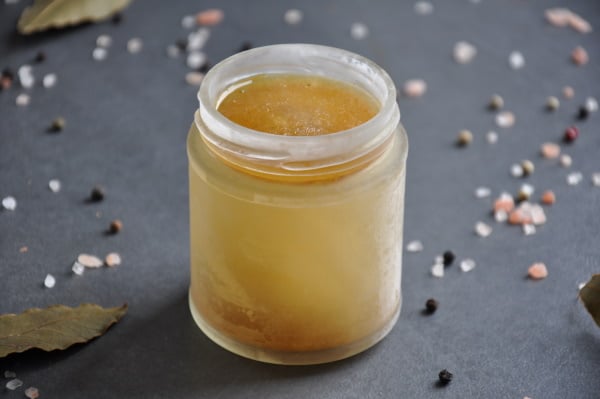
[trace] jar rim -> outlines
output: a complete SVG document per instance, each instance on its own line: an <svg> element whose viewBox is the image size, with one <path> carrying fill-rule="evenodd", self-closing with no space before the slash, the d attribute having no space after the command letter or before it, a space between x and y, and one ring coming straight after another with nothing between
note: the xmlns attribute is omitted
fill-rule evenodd
<svg viewBox="0 0 600 399"><path fill-rule="evenodd" d="M269 166L270 170L277 169L282 174L303 172L310 173L362 157L388 140L400 121L400 113L396 100L396 88L390 76L379 65L364 57L346 50L320 45L295 43L273 45L255 48L233 55L214 66L206 75L198 92L199 108L195 118L198 129L206 141L238 161L253 163L256 167ZM245 78L264 73L281 73L314 74L333 79L352 83L370 93L381 104L377 114L367 121L349 129L324 135L310 136L290 136L268 133L248 128L231 121L217 110L225 89Z"/></svg>

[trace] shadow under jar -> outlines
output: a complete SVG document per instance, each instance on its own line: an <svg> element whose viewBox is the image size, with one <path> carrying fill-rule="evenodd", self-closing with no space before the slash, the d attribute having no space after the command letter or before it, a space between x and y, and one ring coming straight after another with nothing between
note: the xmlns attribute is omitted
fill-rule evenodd
<svg viewBox="0 0 600 399"><path fill-rule="evenodd" d="M374 345L391 330L399 315L401 303L401 270L405 169L408 145L405 132L401 125L395 87L386 72L369 60L344 50L309 44L285 44L258 48L237 54L219 63L206 75L198 94L200 105L188 136L191 249L191 278L189 301L193 317L204 333L216 343L239 355L264 362L286 364L312 364L330 362L354 355ZM375 115L362 124L340 131L314 135L286 135L254 130L233 122L218 111L221 103L237 89L260 76L289 75L330 79L351 87L374 100Z"/></svg>

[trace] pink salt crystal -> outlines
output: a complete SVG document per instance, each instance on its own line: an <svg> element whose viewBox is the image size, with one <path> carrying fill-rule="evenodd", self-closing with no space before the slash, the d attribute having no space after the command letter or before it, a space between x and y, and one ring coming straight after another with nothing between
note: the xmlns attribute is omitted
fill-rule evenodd
<svg viewBox="0 0 600 399"><path fill-rule="evenodd" d="M563 96L567 99L570 99L574 97L575 93L574 89L570 86L564 86L562 92Z"/></svg>
<svg viewBox="0 0 600 399"><path fill-rule="evenodd" d="M559 145L554 143L548 142L541 145L541 153L544 158L550 159L554 159L558 157L560 155L561 149Z"/></svg>
<svg viewBox="0 0 600 399"><path fill-rule="evenodd" d="M103 266L103 262L97 257L93 255L85 254L80 254L77 259L77 262L82 265L89 268L97 268Z"/></svg>
<svg viewBox="0 0 600 399"><path fill-rule="evenodd" d="M24 395L28 398L31 399L35 399L39 398L40 394L38 389L34 387L29 387L24 391Z"/></svg>
<svg viewBox="0 0 600 399"><path fill-rule="evenodd" d="M114 253L109 253L105 258L105 264L110 267L114 267L120 265L121 263L121 259L120 254L112 252Z"/></svg>
<svg viewBox="0 0 600 399"><path fill-rule="evenodd" d="M534 204L528 209L528 213L531 219L531 222L535 225L540 225L546 223L546 216L544 211L542 207L538 204Z"/></svg>
<svg viewBox="0 0 600 399"><path fill-rule="evenodd" d="M531 279L538 280L543 279L547 277L548 273L546 266L544 263L539 262L531 265L528 270L528 275Z"/></svg>
<svg viewBox="0 0 600 399"><path fill-rule="evenodd" d="M587 52L583 47L579 46L578 46L573 49L571 56L572 62L579 66L586 65L589 61L589 57Z"/></svg>
<svg viewBox="0 0 600 399"><path fill-rule="evenodd" d="M499 198L497 198L494 204L494 211L496 212L500 211L509 212L513 210L514 208L514 201L513 197L509 194L505 193L502 193Z"/></svg>
<svg viewBox="0 0 600 399"><path fill-rule="evenodd" d="M404 93L407 97L414 98L420 97L424 95L427 89L427 85L425 81L421 79L412 79L408 80L404 83L403 90Z"/></svg>
<svg viewBox="0 0 600 399"><path fill-rule="evenodd" d="M545 10L545 16L547 21L554 26L559 27L564 27L568 25L570 21L571 17L571 11L565 8L553 8Z"/></svg>
<svg viewBox="0 0 600 399"><path fill-rule="evenodd" d="M572 12L571 13L571 14L568 22L571 27L580 33L589 33L593 30L589 22L584 19L580 16Z"/></svg>
<svg viewBox="0 0 600 399"><path fill-rule="evenodd" d="M223 20L224 16L224 12L220 9L208 9L201 12L196 15L196 21L199 25L210 26L214 26L218 24Z"/></svg>
<svg viewBox="0 0 600 399"><path fill-rule="evenodd" d="M554 192L550 190L548 190L544 192L541 197L541 201L542 203L547 205L551 205L555 203L556 199Z"/></svg>

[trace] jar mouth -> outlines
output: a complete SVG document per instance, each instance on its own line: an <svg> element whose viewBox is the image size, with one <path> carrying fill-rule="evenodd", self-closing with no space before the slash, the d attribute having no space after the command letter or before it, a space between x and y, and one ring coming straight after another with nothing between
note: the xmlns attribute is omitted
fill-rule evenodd
<svg viewBox="0 0 600 399"><path fill-rule="evenodd" d="M348 163L365 162L371 158L367 155L374 152L388 141L399 123L400 114L396 99L396 91L393 81L383 69L368 59L352 52L331 47L309 44L281 44L256 48L236 54L215 65L206 75L198 93L199 109L195 116L195 122L205 142L219 155L234 166L252 170L269 175L310 175L327 174L338 168L348 169ZM380 104L376 115L366 122L349 129L318 136L288 136L268 133L247 128L228 119L217 110L228 88L241 80L256 75L277 73L315 75L348 83L366 91Z"/></svg>

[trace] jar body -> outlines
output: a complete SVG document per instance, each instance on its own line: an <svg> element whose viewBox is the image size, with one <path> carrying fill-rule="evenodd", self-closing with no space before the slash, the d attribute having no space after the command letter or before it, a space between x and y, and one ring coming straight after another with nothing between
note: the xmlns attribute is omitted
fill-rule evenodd
<svg viewBox="0 0 600 399"><path fill-rule="evenodd" d="M216 343L237 354L260 361L285 364L313 364L338 360L362 351L378 342L391 330L399 315L401 300L402 237L407 139L402 126L398 123L377 158L359 170L345 176L300 183L277 179L265 179L227 165L204 140L206 125L194 123L188 136L191 260L190 307L197 325Z"/></svg>

